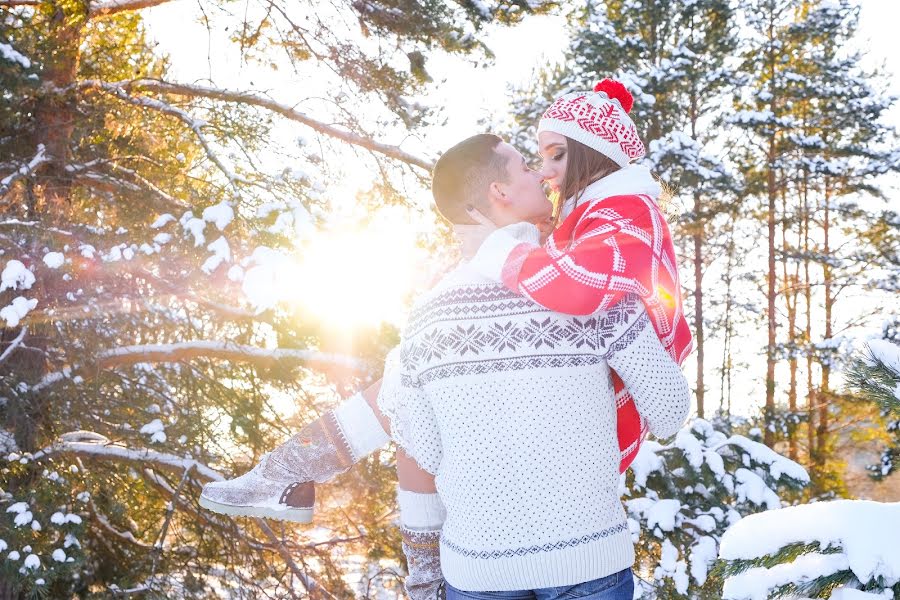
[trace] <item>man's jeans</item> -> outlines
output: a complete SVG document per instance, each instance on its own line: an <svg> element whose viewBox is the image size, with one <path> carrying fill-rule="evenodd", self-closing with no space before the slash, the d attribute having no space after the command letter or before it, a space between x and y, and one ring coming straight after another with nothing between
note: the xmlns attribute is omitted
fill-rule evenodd
<svg viewBox="0 0 900 600"><path fill-rule="evenodd" d="M571 599L594 600L633 600L634 588L632 570L629 568L622 571L602 578L571 586L556 587L532 590L485 592L473 592L458 590L445 582L446 600L560 600Z"/></svg>

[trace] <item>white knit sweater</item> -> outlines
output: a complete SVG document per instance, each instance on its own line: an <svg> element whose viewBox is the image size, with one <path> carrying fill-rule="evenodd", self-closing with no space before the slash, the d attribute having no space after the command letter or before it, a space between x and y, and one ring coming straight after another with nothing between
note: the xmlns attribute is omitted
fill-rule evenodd
<svg viewBox="0 0 900 600"><path fill-rule="evenodd" d="M618 371L655 436L668 437L679 429L689 409L689 387L681 371L663 349L638 298L630 297L598 316L574 317L553 313L485 279L463 263L415 305L400 346L390 355L379 399L380 408L391 420L393 437L425 470L436 475L436 485L447 511L441 539L441 561L445 579L459 590L498 591L563 586L596 579L632 566L635 554L618 490L619 449L616 434L616 409L608 367Z"/></svg>

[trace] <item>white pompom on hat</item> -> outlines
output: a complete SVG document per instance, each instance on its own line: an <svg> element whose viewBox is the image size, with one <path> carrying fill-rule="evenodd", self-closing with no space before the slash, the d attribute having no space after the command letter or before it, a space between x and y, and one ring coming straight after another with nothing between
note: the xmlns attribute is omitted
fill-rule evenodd
<svg viewBox="0 0 900 600"><path fill-rule="evenodd" d="M596 84L593 92L575 92L566 94L555 100L542 116L537 132L552 131L582 143L606 156L622 167L645 156L645 147L638 134L635 126L628 114L633 105L633 97L620 81L605 79Z"/></svg>

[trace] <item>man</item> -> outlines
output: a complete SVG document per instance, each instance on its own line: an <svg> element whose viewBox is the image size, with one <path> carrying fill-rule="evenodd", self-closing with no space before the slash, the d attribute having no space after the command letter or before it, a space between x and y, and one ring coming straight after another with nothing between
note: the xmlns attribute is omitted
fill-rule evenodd
<svg viewBox="0 0 900 600"><path fill-rule="evenodd" d="M393 437L421 468L415 478L421 492L429 491L428 473L435 476L440 495L404 491L404 472L400 473L404 549L415 572L407 587L421 598L439 582L437 542L451 591L522 590L579 584L613 576L629 587L624 575L633 561L633 552L617 490L619 455L616 439L616 404L609 378L609 364L621 374L654 433L664 437L676 432L688 410L688 387L683 375L661 347L639 302L630 298L602 316L574 317L555 314L483 278L463 263L416 304L399 349L389 362L378 404L391 421ZM444 154L435 169L433 189L438 208L468 241L462 248L477 249L477 241L493 229L477 221L503 226L524 220L539 221L550 211L537 174L529 170L519 152L493 135L471 137ZM294 492L304 486L265 485L298 476L287 468L308 448L340 446L344 453L324 453L329 469L348 464L363 449L348 430L372 430L371 420L360 428L353 418L339 415L296 442L294 450L277 450L252 472L232 482L209 485L203 496L221 506L235 503L237 489L245 505L258 501L248 496L251 480L258 495L279 491L278 504L290 506ZM306 467L309 479L324 480L322 467ZM536 243L534 227L523 227L520 234ZM444 504L447 518L440 537Z"/></svg>

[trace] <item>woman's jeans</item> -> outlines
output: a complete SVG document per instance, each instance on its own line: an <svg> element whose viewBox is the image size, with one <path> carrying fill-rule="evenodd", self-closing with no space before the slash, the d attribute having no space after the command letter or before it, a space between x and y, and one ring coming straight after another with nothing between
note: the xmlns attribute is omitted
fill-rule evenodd
<svg viewBox="0 0 900 600"><path fill-rule="evenodd" d="M634 592L632 570L628 568L609 576L575 585L531 590L486 592L473 592L458 590L445 582L446 600L560 600L571 599L594 600L632 600Z"/></svg>

